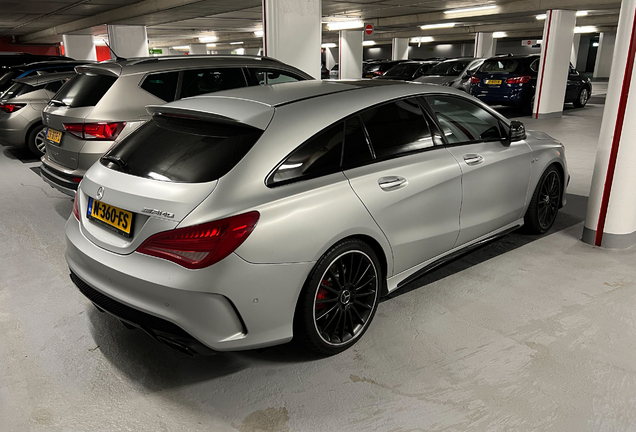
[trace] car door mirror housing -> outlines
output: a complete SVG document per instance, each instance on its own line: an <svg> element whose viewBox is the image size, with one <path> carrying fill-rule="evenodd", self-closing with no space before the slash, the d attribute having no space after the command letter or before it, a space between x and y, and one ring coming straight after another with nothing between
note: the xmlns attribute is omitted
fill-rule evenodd
<svg viewBox="0 0 636 432"><path fill-rule="evenodd" d="M508 141L510 143L525 140L527 136L524 124L521 122L516 120L512 120L510 124L510 128L509 132Z"/></svg>

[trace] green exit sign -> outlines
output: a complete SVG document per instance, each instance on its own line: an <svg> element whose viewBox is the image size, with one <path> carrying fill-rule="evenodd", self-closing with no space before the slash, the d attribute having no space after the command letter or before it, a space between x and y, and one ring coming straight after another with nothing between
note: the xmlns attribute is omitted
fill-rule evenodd
<svg viewBox="0 0 636 432"><path fill-rule="evenodd" d="M150 48L149 50L149 54L163 54L163 50L160 48Z"/></svg>

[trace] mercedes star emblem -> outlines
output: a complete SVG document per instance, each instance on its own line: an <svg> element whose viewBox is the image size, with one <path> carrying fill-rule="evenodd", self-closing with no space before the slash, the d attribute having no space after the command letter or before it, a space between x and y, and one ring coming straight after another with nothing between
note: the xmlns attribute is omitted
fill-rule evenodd
<svg viewBox="0 0 636 432"><path fill-rule="evenodd" d="M97 200L101 200L103 196L104 192L104 188L103 187L99 187L98 191L97 189L96 198Z"/></svg>

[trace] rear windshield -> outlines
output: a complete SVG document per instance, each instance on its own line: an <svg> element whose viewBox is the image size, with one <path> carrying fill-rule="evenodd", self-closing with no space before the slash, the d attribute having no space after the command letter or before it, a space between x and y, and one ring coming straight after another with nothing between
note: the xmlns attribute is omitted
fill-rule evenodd
<svg viewBox="0 0 636 432"><path fill-rule="evenodd" d="M194 183L208 182L219 179L230 171L248 152L260 137L263 131L254 128L163 116L154 116L153 120L144 125L103 156L100 161L104 166L135 176L169 182Z"/></svg>
<svg viewBox="0 0 636 432"><path fill-rule="evenodd" d="M104 75L97 75L77 74L64 86L60 90L52 99L52 103L57 103L72 107L80 107L95 106L114 83L117 79L116 77Z"/></svg>
<svg viewBox="0 0 636 432"><path fill-rule="evenodd" d="M454 61L439 63L430 69L425 73L428 75L456 76L461 74L463 70L467 67L471 60L467 60L465 61Z"/></svg>
<svg viewBox="0 0 636 432"><path fill-rule="evenodd" d="M404 64L399 64L393 67L387 71L386 76L410 76L414 74L421 65L422 64L416 63L406 63Z"/></svg>
<svg viewBox="0 0 636 432"><path fill-rule="evenodd" d="M490 59L485 61L479 69L479 72L492 72L511 73L516 71L519 66L519 61L514 59Z"/></svg>
<svg viewBox="0 0 636 432"><path fill-rule="evenodd" d="M10 99L25 94L29 93L37 89L35 87L23 83L19 83L15 82L5 92L0 95L0 99Z"/></svg>

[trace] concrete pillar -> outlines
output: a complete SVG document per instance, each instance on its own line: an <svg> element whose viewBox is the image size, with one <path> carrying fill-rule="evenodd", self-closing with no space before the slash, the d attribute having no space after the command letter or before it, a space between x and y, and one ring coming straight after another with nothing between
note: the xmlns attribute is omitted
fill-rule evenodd
<svg viewBox="0 0 636 432"><path fill-rule="evenodd" d="M606 78L610 76L613 57L617 34L613 32L602 32L599 39L599 43L595 65L593 76L594 78L601 77Z"/></svg>
<svg viewBox="0 0 636 432"><path fill-rule="evenodd" d="M409 38L392 38L392 60L397 60L408 59Z"/></svg>
<svg viewBox="0 0 636 432"><path fill-rule="evenodd" d="M117 56L125 58L142 57L149 57L149 52L146 28L145 26L111 25L108 25L107 28L110 46Z"/></svg>
<svg viewBox="0 0 636 432"><path fill-rule="evenodd" d="M88 60L95 61L97 60L96 51L93 35L73 34L64 34L62 37L66 56L79 60Z"/></svg>
<svg viewBox="0 0 636 432"><path fill-rule="evenodd" d="M574 66L572 67L576 68L578 58L578 54L580 45L581 35L580 33L575 33L577 34L574 34L573 42L571 52L570 63Z"/></svg>
<svg viewBox="0 0 636 432"><path fill-rule="evenodd" d="M475 39L474 58L486 58L491 57L495 55L496 47L496 39L494 39L492 33L477 33Z"/></svg>
<svg viewBox="0 0 636 432"><path fill-rule="evenodd" d="M195 43L189 45L189 55L194 55L207 54L207 48L205 43Z"/></svg>
<svg viewBox="0 0 636 432"><path fill-rule="evenodd" d="M541 58L537 80L533 113L534 118L549 118L562 116L563 107L569 71L569 63L572 49L574 30L576 19L576 11L566 10L548 10L544 25L543 40L541 47Z"/></svg>
<svg viewBox="0 0 636 432"><path fill-rule="evenodd" d="M633 139L636 134L636 69L634 65L636 53L636 25L635 20L636 0L623 0L620 12L606 99L601 127L582 241L599 246L609 248L627 248L636 244L636 197L634 186L636 182L636 146Z"/></svg>
<svg viewBox="0 0 636 432"><path fill-rule="evenodd" d="M359 30L341 30L339 37L339 79L360 79L362 75L362 70L363 48L362 44L363 40L363 31Z"/></svg>
<svg viewBox="0 0 636 432"><path fill-rule="evenodd" d="M334 47L335 48L325 48L326 68L330 70L331 70L333 66L337 63L338 63L337 56L338 58L338 48Z"/></svg>
<svg viewBox="0 0 636 432"><path fill-rule="evenodd" d="M322 6L322 0L263 0L264 55L275 58L300 69L317 79L321 76L320 66L321 62L320 54L322 35L322 26L321 22Z"/></svg>

